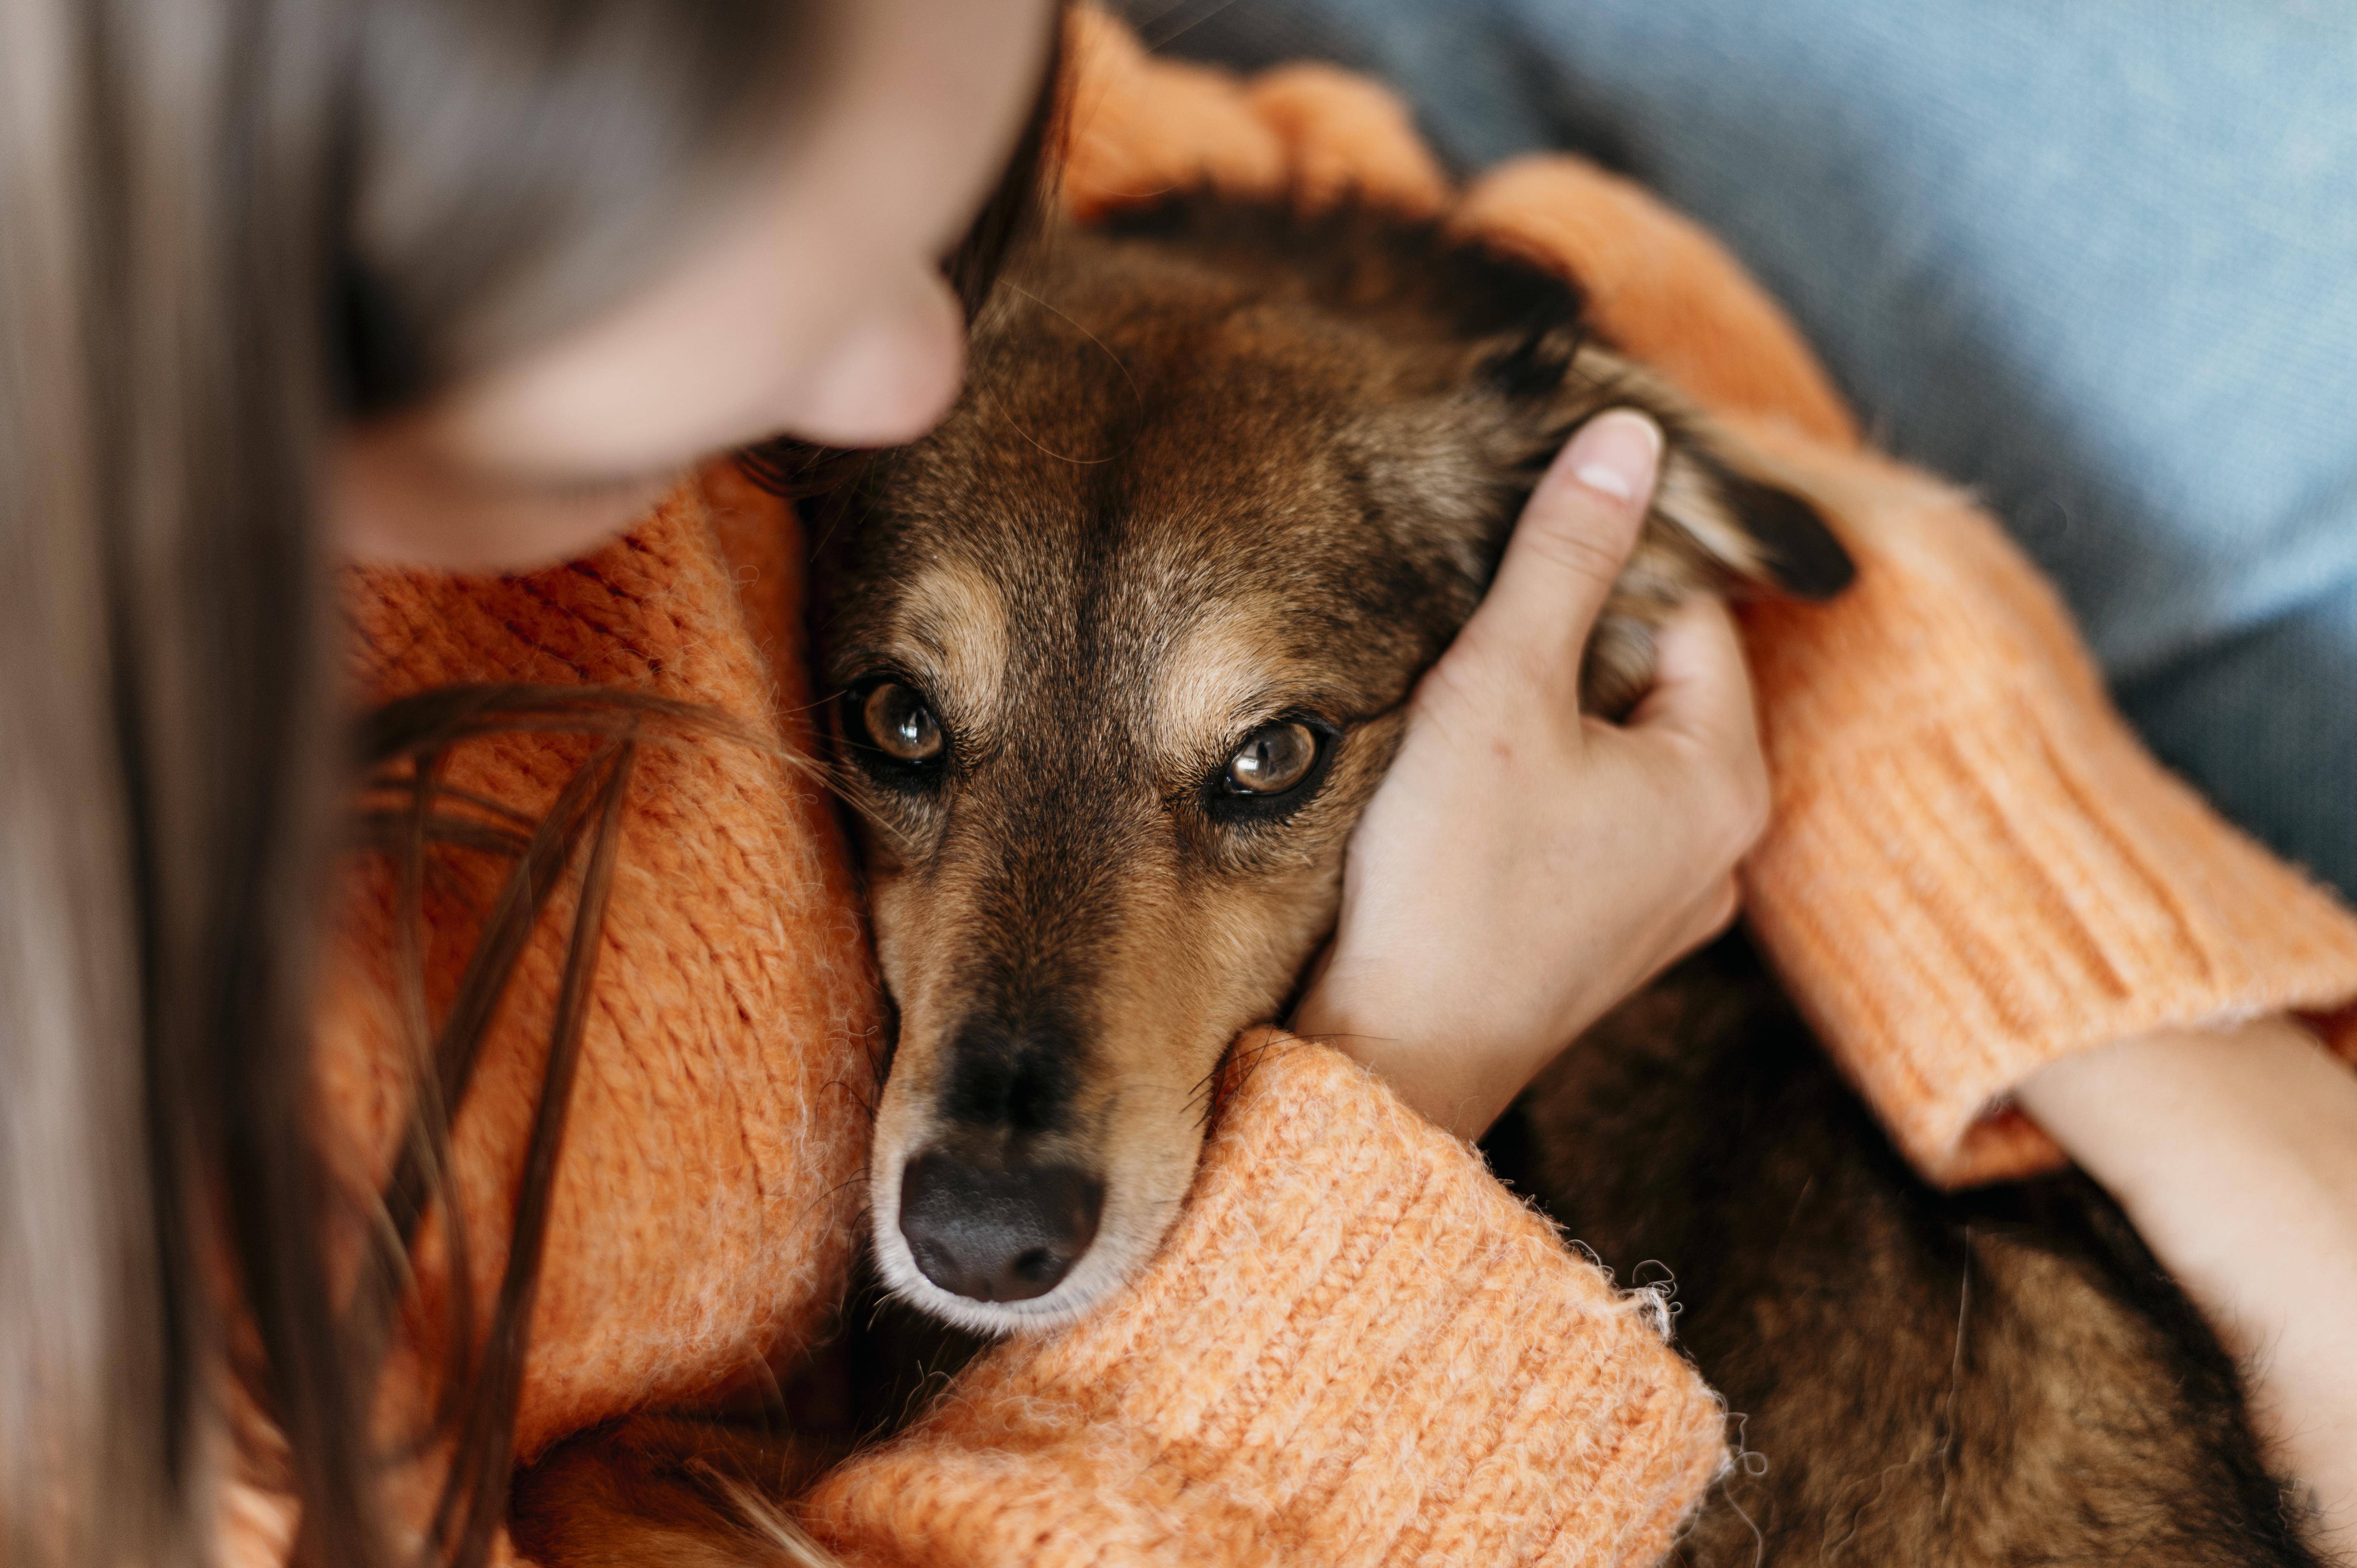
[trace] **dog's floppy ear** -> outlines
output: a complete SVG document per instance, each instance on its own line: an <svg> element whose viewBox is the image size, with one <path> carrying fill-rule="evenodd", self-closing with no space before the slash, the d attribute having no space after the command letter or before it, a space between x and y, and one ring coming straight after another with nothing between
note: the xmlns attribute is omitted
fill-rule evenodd
<svg viewBox="0 0 2357 1568"><path fill-rule="evenodd" d="M1549 314L1529 322L1510 347L1490 349L1477 361L1477 375L1509 403L1527 409L1540 430L1544 461L1587 419L1611 406L1637 407L1659 423L1666 437L1652 522L1674 530L1724 577L1703 585L1716 589L1767 587L1814 602L1828 599L1847 586L1856 574L1853 561L1814 507L1798 495L1738 471L1701 429L1701 421L1660 381L1587 338L1576 318Z"/></svg>
<svg viewBox="0 0 2357 1568"><path fill-rule="evenodd" d="M1803 599L1823 602L1844 591L1855 578L1855 563L1813 504L1792 492L1737 472L1700 437L1665 420L1664 432L1670 432L1653 510L1657 517L1684 532L1741 583L1769 585Z"/></svg>
<svg viewBox="0 0 2357 1568"><path fill-rule="evenodd" d="M1588 711L1615 719L1628 713L1653 682L1655 628L1677 606L1699 593L1779 592L1811 600L1828 599L1848 586L1856 573L1851 557L1812 503L1790 491L1743 472L1713 443L1701 418L1659 380L1585 338L1576 317L1555 314L1533 319L1513 338L1478 349L1472 366L1479 383L1508 410L1510 465L1523 482L1532 482L1583 423L1609 408L1630 405L1650 414L1664 431L1664 447L1654 499L1644 529L1595 628L1583 668L1583 704Z"/></svg>

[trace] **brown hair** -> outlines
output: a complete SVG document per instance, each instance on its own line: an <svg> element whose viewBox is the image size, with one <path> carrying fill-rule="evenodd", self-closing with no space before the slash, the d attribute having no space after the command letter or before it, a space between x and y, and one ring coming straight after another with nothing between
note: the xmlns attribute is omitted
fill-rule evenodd
<svg viewBox="0 0 2357 1568"><path fill-rule="evenodd" d="M196 1563L211 1541L228 1301L259 1348L253 1393L286 1438L307 1561L369 1568L389 1561L363 1428L382 1315L331 1302L321 1247L328 1190L308 1125L310 940L341 793L359 760L334 701L317 482L326 440L340 424L400 407L613 299L646 276L788 119L828 47L829 5L768 0L13 0L0 10L0 618L9 635L0 703L0 1560L24 1566ZM457 1454L428 1549L449 1562L479 1561L500 1509L544 1180L527 1180L513 1230L521 1305L505 1290L465 1399L445 1402ZM569 813L509 835L521 865L579 846L591 957L599 876L638 724L686 722L615 700L576 720L608 736ZM512 693L377 714L360 751L429 779L432 757L470 722L532 723L579 695ZM952 270L973 298L1028 199L1028 170L1016 168ZM564 1053L554 1050L530 1163L545 1167L562 1133ZM428 1205L440 1180L429 1157L389 1199ZM400 841L422 854L432 794L420 788ZM439 1098L421 1084L418 1145L432 1151Z"/></svg>

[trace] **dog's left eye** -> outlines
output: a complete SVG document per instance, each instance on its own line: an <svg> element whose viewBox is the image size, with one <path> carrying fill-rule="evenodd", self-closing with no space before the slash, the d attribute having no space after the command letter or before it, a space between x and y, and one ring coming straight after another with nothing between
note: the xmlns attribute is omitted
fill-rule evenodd
<svg viewBox="0 0 2357 1568"><path fill-rule="evenodd" d="M1281 794L1297 787L1308 776L1318 757L1318 737L1308 725L1297 721L1281 721L1256 730L1231 757L1223 777L1227 789L1233 794L1265 797Z"/></svg>
<svg viewBox="0 0 2357 1568"><path fill-rule="evenodd" d="M946 747L946 736L939 720L922 696L906 684L888 681L872 687L857 703L857 715L868 745L896 762L911 766L927 764L940 759Z"/></svg>

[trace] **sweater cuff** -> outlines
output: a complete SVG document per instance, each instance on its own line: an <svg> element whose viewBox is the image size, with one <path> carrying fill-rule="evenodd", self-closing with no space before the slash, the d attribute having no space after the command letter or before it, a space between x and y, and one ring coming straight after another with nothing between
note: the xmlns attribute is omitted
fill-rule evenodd
<svg viewBox="0 0 2357 1568"><path fill-rule="evenodd" d="M2059 1148L2006 1101L2014 1085L2050 1060L2164 1027L2221 1026L2272 1012L2337 1009L2357 995L2357 923L2332 897L2228 824L2153 759L2113 710L2060 602L2007 538L1959 495L1900 465L1749 424L1741 434L1834 517L1861 564L1854 589L1826 607L1762 604L1748 619L1777 802L1773 825L1746 871L1751 926L1801 1006L1906 1155L1933 1181L1955 1187L2036 1173L2062 1163Z"/></svg>
<svg viewBox="0 0 2357 1568"><path fill-rule="evenodd" d="M834 1472L807 1503L808 1524L852 1563L960 1564L1201 1562L1654 1562L1725 1459L1722 1409L1688 1366L1667 1348L1644 1299L1623 1294L1489 1176L1471 1151L1429 1126L1339 1053L1265 1030L1248 1036L1188 1205L1157 1262L1120 1296L1071 1329L1004 1343L974 1367L908 1434Z"/></svg>

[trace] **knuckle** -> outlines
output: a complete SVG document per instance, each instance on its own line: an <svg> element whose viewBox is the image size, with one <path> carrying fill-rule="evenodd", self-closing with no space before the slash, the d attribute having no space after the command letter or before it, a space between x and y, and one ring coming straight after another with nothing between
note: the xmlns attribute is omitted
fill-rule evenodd
<svg viewBox="0 0 2357 1568"><path fill-rule="evenodd" d="M1426 675L1417 693L1418 707L1427 712L1451 712L1460 719L1487 716L1502 706L1514 705L1502 700L1508 690L1526 682L1531 662L1525 651L1505 639L1478 638L1455 647Z"/></svg>
<svg viewBox="0 0 2357 1568"><path fill-rule="evenodd" d="M1500 635L1500 627L1490 625L1468 631L1425 679L1432 697L1469 712L1513 716L1526 724L1531 712L1551 712L1567 703L1577 671L1556 646L1544 639Z"/></svg>

